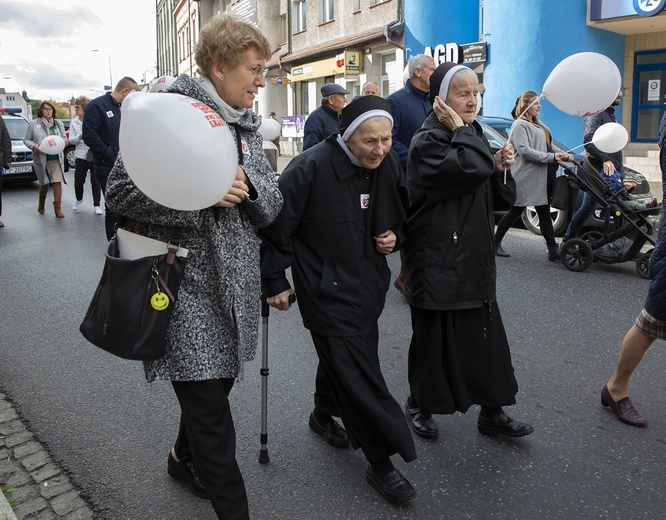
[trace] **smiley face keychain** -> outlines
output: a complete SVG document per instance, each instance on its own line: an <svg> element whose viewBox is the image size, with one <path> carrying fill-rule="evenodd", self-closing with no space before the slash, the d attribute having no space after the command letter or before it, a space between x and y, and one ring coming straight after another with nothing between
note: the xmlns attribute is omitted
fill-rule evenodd
<svg viewBox="0 0 666 520"><path fill-rule="evenodd" d="M169 289L157 270L156 266L153 266L152 271L152 277L155 282L157 291L151 298L150 301L152 308L157 311L163 311L167 309L172 299L175 300ZM167 292L162 292L161 285L165 290Z"/></svg>

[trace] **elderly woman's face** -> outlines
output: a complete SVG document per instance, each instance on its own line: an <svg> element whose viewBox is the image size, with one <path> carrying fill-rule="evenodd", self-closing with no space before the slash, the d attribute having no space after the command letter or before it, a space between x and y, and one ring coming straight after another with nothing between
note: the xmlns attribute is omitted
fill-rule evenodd
<svg viewBox="0 0 666 520"><path fill-rule="evenodd" d="M265 87L265 80L264 73L265 61L254 47L250 47L242 55L238 66L230 70L223 62L215 67L215 75L219 80L215 82L216 91L226 103L235 108L252 108L259 88Z"/></svg>
<svg viewBox="0 0 666 520"><path fill-rule="evenodd" d="M480 90L476 76L470 76L454 75L449 87L446 102L461 118L465 124L469 124L473 122L476 116L477 98Z"/></svg>
<svg viewBox="0 0 666 520"><path fill-rule="evenodd" d="M384 117L373 117L363 122L352 135L346 144L349 149L363 167L367 169L376 169L390 150L392 143L392 125L390 120Z"/></svg>

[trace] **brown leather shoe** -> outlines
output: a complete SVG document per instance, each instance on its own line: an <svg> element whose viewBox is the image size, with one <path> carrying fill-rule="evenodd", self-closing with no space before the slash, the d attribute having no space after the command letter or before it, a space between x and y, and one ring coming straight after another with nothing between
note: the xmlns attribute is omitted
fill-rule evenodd
<svg viewBox="0 0 666 520"><path fill-rule="evenodd" d="M647 425L647 420L640 414L631 401L628 396L616 402L612 397L606 384L601 391L601 403L603 407L610 407L617 419L624 423L638 427L643 427Z"/></svg>
<svg viewBox="0 0 666 520"><path fill-rule="evenodd" d="M404 297L406 288L402 277L399 273L394 282L394 286Z"/></svg>

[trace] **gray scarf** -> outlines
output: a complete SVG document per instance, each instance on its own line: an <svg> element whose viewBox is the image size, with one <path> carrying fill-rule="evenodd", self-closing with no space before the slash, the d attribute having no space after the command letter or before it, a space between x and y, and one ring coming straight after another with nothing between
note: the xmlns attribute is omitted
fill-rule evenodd
<svg viewBox="0 0 666 520"><path fill-rule="evenodd" d="M224 120L228 123L234 123L240 120L248 109L243 108L241 109L234 109L223 100L222 99L217 92L213 84L208 77L202 76L197 79L201 86L210 97L216 104Z"/></svg>

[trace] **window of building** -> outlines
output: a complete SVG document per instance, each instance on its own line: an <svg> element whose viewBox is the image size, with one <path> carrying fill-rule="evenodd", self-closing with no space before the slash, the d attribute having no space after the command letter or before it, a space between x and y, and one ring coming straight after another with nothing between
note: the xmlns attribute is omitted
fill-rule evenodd
<svg viewBox="0 0 666 520"><path fill-rule="evenodd" d="M334 8L335 0L319 0L319 23L325 23L330 21L334 19Z"/></svg>
<svg viewBox="0 0 666 520"><path fill-rule="evenodd" d="M301 0L294 3L294 8L293 12L294 20L294 32L300 32L306 30L306 2L303 0Z"/></svg>
<svg viewBox="0 0 666 520"><path fill-rule="evenodd" d="M666 109L666 52L662 49L655 51L637 52L635 56L632 107L632 117L631 140L638 142L657 142L659 123ZM629 101L625 98L625 102Z"/></svg>
<svg viewBox="0 0 666 520"><path fill-rule="evenodd" d="M286 43L288 39L288 33L287 16L288 15L284 14L280 16L280 43Z"/></svg>
<svg viewBox="0 0 666 520"><path fill-rule="evenodd" d="M361 7L361 0L354 0L353 5L353 11L355 12L360 11Z"/></svg>

